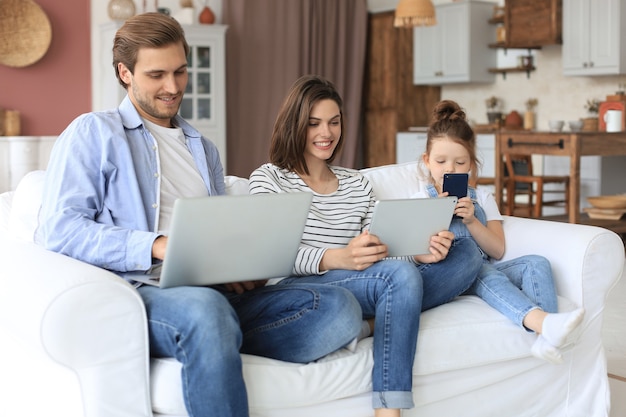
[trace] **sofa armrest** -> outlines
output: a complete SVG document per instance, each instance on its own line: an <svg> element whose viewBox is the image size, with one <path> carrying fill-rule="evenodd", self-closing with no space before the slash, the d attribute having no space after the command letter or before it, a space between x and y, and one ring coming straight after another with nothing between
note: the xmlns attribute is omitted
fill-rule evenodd
<svg viewBox="0 0 626 417"><path fill-rule="evenodd" d="M610 230L598 227L550 221L504 216L504 227L506 242L505 260L528 254L538 254L550 259L558 294L585 308L587 312L586 317L591 320L595 315L601 314L607 295L620 278L623 272L625 260L624 245L619 236Z"/></svg>
<svg viewBox="0 0 626 417"><path fill-rule="evenodd" d="M13 336L29 347L40 352L51 360L72 370L77 377L81 392L84 416L94 417L117 416L152 416L151 410L148 360L149 354L146 317L142 300L134 288L113 273L47 250L35 244L0 238L0 335ZM4 375L10 382L10 376Z"/></svg>

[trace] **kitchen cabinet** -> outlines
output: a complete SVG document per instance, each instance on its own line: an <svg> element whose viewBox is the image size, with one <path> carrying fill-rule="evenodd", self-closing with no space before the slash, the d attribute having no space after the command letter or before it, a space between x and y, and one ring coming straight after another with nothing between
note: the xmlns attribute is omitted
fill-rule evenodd
<svg viewBox="0 0 626 417"><path fill-rule="evenodd" d="M487 23L493 12L494 3L483 1L466 1L438 5L436 8L437 24L429 27L416 27L413 32L414 40L414 73L413 82L417 85L437 85L457 83L487 83L495 81L495 75L489 72L488 68L496 66L496 51L487 46L495 40L495 34L493 28Z"/></svg>
<svg viewBox="0 0 626 417"><path fill-rule="evenodd" d="M190 53L188 57L188 81L179 114L216 145L219 151L222 164L226 171L226 115L225 90L226 86L225 55L225 34L228 26L222 25L183 25L187 41L190 47ZM94 110L103 110L117 107L126 95L126 91L121 86L114 75L112 64L112 47L115 34L123 22L107 22L100 27L101 50L100 63L100 79L94 82L98 91L99 102L94 104Z"/></svg>
<svg viewBox="0 0 626 417"><path fill-rule="evenodd" d="M503 36L499 36L497 43L491 43L489 47L505 49L505 54L508 49L527 49L530 62L516 65L516 67L490 68L489 71L496 74L501 74L506 80L506 74L512 72L526 72L527 78L531 78L529 73L535 70L532 60L531 49L540 49L543 45L562 44L562 5L561 0L506 0L503 16L489 18L489 23L498 25L498 30L503 31Z"/></svg>
<svg viewBox="0 0 626 417"><path fill-rule="evenodd" d="M626 73L626 4L621 0L563 0L563 73L567 76L615 75Z"/></svg>
<svg viewBox="0 0 626 417"><path fill-rule="evenodd" d="M505 0L505 15L504 22L506 37L506 46L510 48L519 48L523 49L543 47L542 46L562 43L562 0Z"/></svg>

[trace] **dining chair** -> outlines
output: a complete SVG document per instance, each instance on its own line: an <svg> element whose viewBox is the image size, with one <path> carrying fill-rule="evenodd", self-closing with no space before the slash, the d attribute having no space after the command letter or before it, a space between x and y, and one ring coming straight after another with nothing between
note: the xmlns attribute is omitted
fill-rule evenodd
<svg viewBox="0 0 626 417"><path fill-rule="evenodd" d="M541 175L534 175L533 170L532 159L530 155L505 154L505 186L506 192L505 211L507 215L514 215L519 212L527 213L526 217L535 218L541 218L544 206L552 206L563 207L567 216L569 212L569 176ZM551 187L546 188L546 184L563 184L556 189ZM546 199L546 195L557 195L557 198Z"/></svg>

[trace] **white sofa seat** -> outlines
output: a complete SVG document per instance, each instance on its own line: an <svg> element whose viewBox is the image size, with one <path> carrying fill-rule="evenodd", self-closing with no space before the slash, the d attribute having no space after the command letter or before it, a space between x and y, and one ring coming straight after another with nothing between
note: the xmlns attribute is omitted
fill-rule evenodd
<svg viewBox="0 0 626 417"><path fill-rule="evenodd" d="M144 306L133 288L114 274L46 250L31 242L39 205L43 171L29 174L14 193L0 194L0 383L6 387L0 400L0 416L173 416L186 416L180 388L180 364L172 358L149 359ZM510 217L505 217L504 225L507 241L505 260L532 252L546 256L552 263L562 311L583 305L587 313L581 327L570 337L563 351L564 364L553 365L529 356L534 336L521 330L475 296L464 296L422 314L414 372L414 409L405 411L403 416L476 416L607 417L609 406L609 391L601 333L603 306L608 293L623 273L625 248L617 234L601 228ZM371 400L372 338L360 342L355 353L342 349L312 364L295 364L242 354L252 417L337 416L372 417ZM414 193L421 185L416 179L415 163L364 169L379 198L400 198ZM247 179L227 177L228 194L247 193Z"/></svg>

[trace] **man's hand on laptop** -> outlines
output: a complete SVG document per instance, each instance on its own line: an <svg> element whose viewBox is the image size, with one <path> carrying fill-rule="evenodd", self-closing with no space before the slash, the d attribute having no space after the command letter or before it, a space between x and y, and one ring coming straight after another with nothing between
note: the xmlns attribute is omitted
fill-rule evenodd
<svg viewBox="0 0 626 417"><path fill-rule="evenodd" d="M258 287L264 287L268 280L258 280L256 281L246 281L233 283L223 284L227 291L235 292L238 294L242 294L243 292L252 290Z"/></svg>
<svg viewBox="0 0 626 417"><path fill-rule="evenodd" d="M165 251L167 244L167 237L162 235L157 237L153 243L152 248L152 257L156 259L163 260L165 256Z"/></svg>

